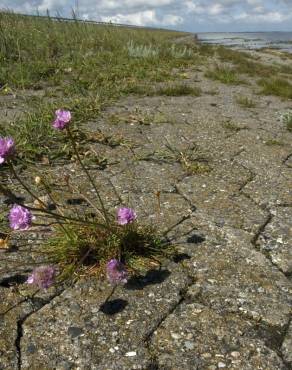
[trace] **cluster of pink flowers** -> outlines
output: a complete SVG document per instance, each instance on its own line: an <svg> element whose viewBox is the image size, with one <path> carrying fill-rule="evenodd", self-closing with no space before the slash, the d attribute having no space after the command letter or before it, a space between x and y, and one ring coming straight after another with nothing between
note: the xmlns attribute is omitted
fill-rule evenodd
<svg viewBox="0 0 292 370"><path fill-rule="evenodd" d="M9 214L8 219L9 217L10 227L14 230L26 230L31 226L32 222L32 217L33 219L31 212L26 208L19 205L14 205L10 211Z"/></svg>
<svg viewBox="0 0 292 370"><path fill-rule="evenodd" d="M9 137L5 137L3 139L1 136L0 141L0 164L4 163L8 158L12 156L15 150L15 144L13 139Z"/></svg>
<svg viewBox="0 0 292 370"><path fill-rule="evenodd" d="M30 276L28 278L26 283L31 284L41 289L47 289L54 283L56 272L55 268L52 266L40 266L35 268Z"/></svg>
<svg viewBox="0 0 292 370"><path fill-rule="evenodd" d="M128 273L124 264L120 261L116 259L111 259L107 264L106 270L108 279L110 283L114 285L127 283ZM117 217L117 221L119 225L126 225L131 223L136 220L137 216L134 210L126 207L118 208Z"/></svg>
<svg viewBox="0 0 292 370"><path fill-rule="evenodd" d="M60 130L64 130L69 124L71 120L71 112L67 110L59 109L55 111L55 119L52 124L54 128Z"/></svg>
<svg viewBox="0 0 292 370"><path fill-rule="evenodd" d="M120 225L126 225L136 220L137 216L134 210L130 208L122 207L124 208L119 208L117 215L118 223Z"/></svg>
<svg viewBox="0 0 292 370"><path fill-rule="evenodd" d="M116 259L111 259L107 264L106 270L107 274L107 277L110 283L114 285L127 283L128 274L125 267L123 263L122 263Z"/></svg>
<svg viewBox="0 0 292 370"><path fill-rule="evenodd" d="M39 266L34 269L31 275L27 278L27 283L42 289L48 289L54 282L56 274L56 270L54 266ZM31 227L33 218L31 211L24 206L18 205L14 205L10 211L8 217L11 229L16 230L26 230ZM114 285L127 283L128 273L124 264L120 261L114 258L107 263L106 270L107 277L110 283ZM15 144L13 139L9 137L4 138L0 138L0 165L6 161L14 154L15 148ZM51 125L58 130L64 130L70 124L71 118L71 112L67 110L59 109L55 111L55 118ZM123 207L118 209L117 216L117 223L122 226L123 226L133 223L137 217L136 213L132 208Z"/></svg>

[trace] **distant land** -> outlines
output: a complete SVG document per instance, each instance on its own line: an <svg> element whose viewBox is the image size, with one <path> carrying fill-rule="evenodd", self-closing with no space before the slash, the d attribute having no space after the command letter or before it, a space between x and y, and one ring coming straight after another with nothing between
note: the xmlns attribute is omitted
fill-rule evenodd
<svg viewBox="0 0 292 370"><path fill-rule="evenodd" d="M230 33L228 32L221 33L213 32L205 32L203 33L197 33L198 38L200 42L211 44L219 44L239 49L254 49L271 48L280 50L292 53L292 32L235 32Z"/></svg>

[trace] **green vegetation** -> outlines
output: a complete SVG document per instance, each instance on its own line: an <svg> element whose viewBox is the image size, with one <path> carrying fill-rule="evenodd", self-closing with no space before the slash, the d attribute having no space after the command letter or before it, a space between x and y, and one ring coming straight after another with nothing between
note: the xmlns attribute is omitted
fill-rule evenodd
<svg viewBox="0 0 292 370"><path fill-rule="evenodd" d="M283 114L281 118L282 118L282 122L285 124L288 131L292 132L292 111L287 111L287 112Z"/></svg>
<svg viewBox="0 0 292 370"><path fill-rule="evenodd" d="M44 248L48 254L51 263L58 264L62 271L61 278L70 278L74 274L78 276L85 273L90 274L104 275L107 262L114 256L121 256L123 262L131 272L152 266L159 263L159 260L176 254L175 249L169 245L162 243L153 227L147 226L142 226L135 223L124 226L116 225L113 219L110 229L93 225L85 224L84 226L76 224L66 226L66 233L61 229L56 229L55 234L47 243Z"/></svg>
<svg viewBox="0 0 292 370"><path fill-rule="evenodd" d="M169 31L123 28L112 26L90 24L78 21L68 22L57 21L49 18L28 17L9 13L0 13L0 94L16 93L23 96L29 114L23 114L20 119L7 127L0 127L0 135L10 135L15 137L23 156L29 158L41 158L45 155L49 155L48 148L60 148L60 139L56 139L50 124L53 118L51 112L61 106L73 112L75 123L79 125L97 117L103 107L122 96L137 92L146 81L151 84L173 80L172 70L183 68L195 62L193 55L196 51L189 46L172 45L172 41L182 34ZM39 97L33 104L26 94L25 89L46 91L44 98ZM182 87L180 91L190 95L197 91ZM37 133L37 140L31 140L33 133Z"/></svg>
<svg viewBox="0 0 292 370"><path fill-rule="evenodd" d="M195 143L192 143L189 148L182 151L179 150L168 142L167 141L166 147L169 152L165 155L175 161L181 164L181 165L189 175L193 175L197 174L198 175L210 172L212 169L209 163L209 161Z"/></svg>
<svg viewBox="0 0 292 370"><path fill-rule="evenodd" d="M275 139L269 139L271 140L267 140L265 143L265 145L270 146L282 146L283 144L282 142Z"/></svg>
<svg viewBox="0 0 292 370"><path fill-rule="evenodd" d="M227 121L222 123L222 127L227 130L234 132L239 132L241 130L247 129L247 127L245 126L240 126L229 121Z"/></svg>
<svg viewBox="0 0 292 370"><path fill-rule="evenodd" d="M281 78L277 78L261 79L257 82L262 88L261 93L265 95L272 95L279 96L285 98L292 99L292 84L288 81Z"/></svg>
<svg viewBox="0 0 292 370"><path fill-rule="evenodd" d="M246 74L250 76L269 77L276 74L280 73L284 73L288 74L292 73L291 67L283 64L279 65L267 65L257 61L255 57L247 53L233 50L225 47L219 46L216 51L217 54L221 61L225 62L229 62L233 64L236 71L240 74Z"/></svg>
<svg viewBox="0 0 292 370"><path fill-rule="evenodd" d="M191 86L186 84L178 83L168 83L163 86L157 87L152 87L148 85L139 85L133 86L127 89L127 93L137 94L143 96L154 96L158 95L173 96L182 96L187 95L196 96L200 96L202 92L200 88Z"/></svg>
<svg viewBox="0 0 292 370"><path fill-rule="evenodd" d="M256 105L254 101L250 98L245 96L238 96L236 99L237 103L241 106L245 108L252 108L256 107Z"/></svg>
<svg viewBox="0 0 292 370"><path fill-rule="evenodd" d="M213 70L207 71L205 74L205 76L211 79L220 81L221 82L225 84L240 84L245 82L241 80L240 80L237 73L235 69L230 67L217 65Z"/></svg>

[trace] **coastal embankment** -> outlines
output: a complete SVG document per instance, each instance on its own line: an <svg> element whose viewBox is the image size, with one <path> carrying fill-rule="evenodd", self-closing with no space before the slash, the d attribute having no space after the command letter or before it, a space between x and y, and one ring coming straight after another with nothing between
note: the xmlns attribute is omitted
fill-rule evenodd
<svg viewBox="0 0 292 370"><path fill-rule="evenodd" d="M83 27L54 30L44 50L50 46L46 64L34 61L38 76L29 70L28 45L22 46L19 59L12 56L1 76L1 135L16 137L20 159L15 165L28 184L43 170L52 188L61 194L56 201L57 208L64 203L73 205L84 213L90 208L74 193L65 193L65 175L76 178L74 185L91 199L89 185L64 136L51 130L52 112L59 107L70 109L75 123L74 133L81 141L79 148L88 169L109 209L114 210L121 205L129 205L136 211L139 223L154 225L165 242L177 248L177 254L133 275L124 286L117 287L112 295L112 285L95 275L95 266L85 266L70 283L56 285L45 291L33 290L25 281L34 267L48 262L44 242L52 235L52 229L35 226L24 233L16 232L9 239L10 244L0 249L0 369L118 369L190 369L290 369L292 364L292 332L291 315L292 287L291 225L292 209L291 177L292 169L292 57L287 54L268 50L240 52L217 46L203 45L193 42L194 36L178 34L176 44L172 34L102 29L82 43L76 34L88 35ZM1 184L7 186L21 199L31 205L33 200L1 166ZM11 199L7 193L0 196L3 235L8 235L6 217L11 205ZM34 25L41 33L48 26ZM65 51L70 36L76 38ZM15 67L10 75L9 63Z"/></svg>

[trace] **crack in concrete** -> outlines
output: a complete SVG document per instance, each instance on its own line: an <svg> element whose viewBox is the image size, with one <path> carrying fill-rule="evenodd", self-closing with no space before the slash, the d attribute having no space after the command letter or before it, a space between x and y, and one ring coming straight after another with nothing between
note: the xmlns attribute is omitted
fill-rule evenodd
<svg viewBox="0 0 292 370"><path fill-rule="evenodd" d="M191 200L182 193L179 190L177 185L184 180L184 178L188 177L190 175L188 175L186 176L177 183L174 185L175 193L179 195L189 204L190 208L190 209L192 212L196 211L197 207L191 202Z"/></svg>
<svg viewBox="0 0 292 370"><path fill-rule="evenodd" d="M230 161L232 162L235 161L236 157L238 157L241 153L246 152L246 149L244 148L242 148L240 149L230 157Z"/></svg>
<svg viewBox="0 0 292 370"><path fill-rule="evenodd" d="M248 194L243 191L244 188L251 182L255 179L256 175L254 172L247 167L240 163L237 163L247 170L250 174L249 178L245 181L239 189L238 192L239 193L244 196L248 199L252 201L257 207L267 212L267 215L264 221L259 227L257 231L254 235L251 240L251 243L257 251L263 255L270 261L272 265L278 269L283 275L287 277L288 275L284 273L284 271L276 264L275 264L270 255L268 252L266 253L261 250L257 245L258 240L263 233L266 227L272 222L273 218L273 216L271 210L266 206L260 205Z"/></svg>
<svg viewBox="0 0 292 370"><path fill-rule="evenodd" d="M163 236L168 239L169 242L172 240L167 238L167 234L177 227L177 226L181 225L184 221L188 220L191 216L189 215L185 215L187 216L184 216L178 221L173 225L168 228L164 233L163 231Z"/></svg>
<svg viewBox="0 0 292 370"><path fill-rule="evenodd" d="M272 259L269 253L264 251L259 248L257 244L258 240L265 230L268 225L272 222L273 218L273 214L272 214L270 209L264 206L258 205L256 201L250 196L247 194L242 192L242 195L253 202L255 205L266 212L267 212L267 215L264 221L259 227L257 231L253 236L251 240L251 243L254 247L256 251L257 251L267 258L274 267L286 277L290 276L282 270Z"/></svg>
<svg viewBox="0 0 292 370"><path fill-rule="evenodd" d="M292 157L292 153L289 154L283 159L282 164L284 164L286 167L291 168L292 168L292 165L287 164L288 160Z"/></svg>
<svg viewBox="0 0 292 370"><path fill-rule="evenodd" d="M179 291L180 299L172 305L166 313L157 323L143 339L143 341L147 349L149 350L149 347L151 339L155 331L157 331L159 328L168 317L185 301L189 287L195 282L195 278L193 276L189 275L188 276L188 280L185 286Z"/></svg>
<svg viewBox="0 0 292 370"><path fill-rule="evenodd" d="M33 307L32 310L17 321L17 335L14 343L15 343L16 352L17 360L17 370L21 370L22 366L22 361L21 344L21 340L23 337L23 326L25 322L29 317L35 313L36 313L60 295L65 291L65 287L64 289L62 289L51 297L49 299L43 300L42 304L38 307L34 307L36 303L35 301L34 303L34 298L29 297L24 301L31 301Z"/></svg>
<svg viewBox="0 0 292 370"><path fill-rule="evenodd" d="M256 247L257 242L260 236L263 232L268 224L272 221L273 217L273 216L270 211L267 212L269 212L266 218L263 223L259 226L258 230L254 235L251 241L251 245L252 244Z"/></svg>
<svg viewBox="0 0 292 370"><path fill-rule="evenodd" d="M270 261L272 265L278 269L284 276L288 278L288 277L292 276L292 273L285 273L272 259L269 253L262 250L257 246L257 242L261 235L265 230L265 229L273 219L273 215L270 209L267 207L260 205L249 195L243 192L242 191L242 195L253 202L256 206L263 210L267 212L268 214L265 221L259 228L257 232L256 232L251 240L251 243L257 251L263 255ZM277 205L273 207L291 207L292 205L282 204L284 205Z"/></svg>
<svg viewBox="0 0 292 370"><path fill-rule="evenodd" d="M290 326L292 322L292 316L291 316L287 324L283 330L281 337L279 341L280 342L279 347L279 352L278 354L280 358L281 358L283 362L287 367L289 370L291 367L291 363L289 363L286 361L282 352L282 347L285 340L288 334L288 331Z"/></svg>

